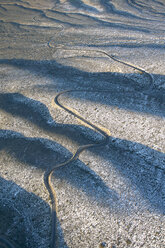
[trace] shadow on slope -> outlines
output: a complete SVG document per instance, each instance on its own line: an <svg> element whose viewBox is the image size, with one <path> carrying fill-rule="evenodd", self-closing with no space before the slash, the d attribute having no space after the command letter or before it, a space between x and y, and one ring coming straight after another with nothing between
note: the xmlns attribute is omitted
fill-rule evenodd
<svg viewBox="0 0 165 248"><path fill-rule="evenodd" d="M69 159L72 155L69 151L57 143L46 139L38 138L28 138L19 133L13 131L5 130L1 130L0 135L0 149L2 149L13 156L19 161L25 164L36 167L45 171ZM77 162L74 162L69 165L57 169L55 174L57 179L64 180L74 188L78 189L86 194L90 198L97 203L102 205L103 201L108 200L113 202L114 199L119 200L116 192L108 188L104 182L97 174L84 164L78 160ZM113 207L108 203L106 207L110 208L113 212ZM99 186L100 191L96 190Z"/></svg>
<svg viewBox="0 0 165 248"><path fill-rule="evenodd" d="M25 248L30 247L38 248L41 243L41 245L46 242L48 248L50 241L50 209L49 205L45 202L39 197L33 194L28 192L13 182L4 179L0 176L0 202L1 200L0 209L0 237L4 237L15 243L14 246L15 247ZM63 232L58 222L59 238L59 242L63 248L63 246L68 247L63 237Z"/></svg>
<svg viewBox="0 0 165 248"><path fill-rule="evenodd" d="M100 102L107 105L114 106L118 106L119 108L154 115L161 116L165 116L164 106L165 100L165 92L164 88L150 81L152 79L148 77L148 74L140 75L136 73L127 74L107 72L102 72L96 73L86 72L76 68L62 65L58 63L54 60L48 61L37 61L25 60L13 59L9 60L7 59L5 60L0 60L0 64L11 65L15 66L19 68L28 70L32 73L38 73L44 77L50 78L55 81L51 86L51 91L55 90L55 94L57 88L65 87L65 89L74 89L81 88L81 90L88 91L88 89L99 90L99 89L104 90L102 89L108 90L108 94L106 98L106 101L100 97L92 97L88 94L79 95L79 98L86 99L93 102ZM36 87L49 91L50 89L50 85L36 85ZM1 106L3 101L8 97L1 95ZM164 77L163 75L153 75L154 78L159 76ZM138 81L140 76L141 77L140 84ZM60 79L62 79L62 83L61 85ZM3 108L7 108L7 106Z"/></svg>
<svg viewBox="0 0 165 248"><path fill-rule="evenodd" d="M157 151L139 143L121 139L117 138L110 137L109 143L108 147L105 152L100 152L99 155L104 157L105 160L110 162L117 171L129 182L130 182L133 187L138 191L145 201L147 208L151 211L155 211L164 215L165 215L165 154L161 152Z"/></svg>
<svg viewBox="0 0 165 248"><path fill-rule="evenodd" d="M83 127L81 128L78 126L70 124L65 124L57 123L52 117L47 107L42 103L38 101L29 98L19 93L1 93L0 96L0 109L5 111L14 116L12 117L20 117L34 124L44 130L44 131L57 134L63 137L67 137L72 140L73 140L79 145L83 145L89 143L85 134L85 131ZM88 129L93 135L94 136L96 135L95 131Z"/></svg>
<svg viewBox="0 0 165 248"><path fill-rule="evenodd" d="M108 161L135 187L154 210L159 212L164 213L165 209L163 197L164 184L165 156L164 154L139 143L123 140L117 138L109 137L109 149L106 147L102 149L103 152L97 149L90 150L95 154L98 154L107 161ZM28 138L18 133L2 130L1 132L0 149L4 149L15 156L21 162L41 168L45 171L49 166L51 167L60 162L65 161L72 156L70 152L55 142L44 139L32 138ZM80 189L100 204L106 199L109 194L111 200L119 198L117 194L109 189L104 183L100 177L82 163L78 161L64 168L58 169L56 176L62 180L63 179L78 189ZM47 107L43 104L28 98L27 98L20 94L1 94L1 108L6 111L16 116L27 119L45 131L49 130L49 132L56 133L56 125L52 124L52 118ZM63 137L75 140L78 145L82 145L84 141L79 138L81 136L81 127L77 125L64 125L58 124L57 134L59 130ZM88 133L92 132L91 137L95 132L86 127L84 128L86 137L88 138ZM97 192L97 185L101 186L101 194ZM80 167L75 166L75 163L79 163ZM77 137L76 132L80 133ZM113 207L112 201L110 208ZM51 118L51 124L48 123ZM70 126L72 131L70 134ZM68 128L66 133L64 130Z"/></svg>
<svg viewBox="0 0 165 248"><path fill-rule="evenodd" d="M126 0L127 4L132 7L143 13L145 11L146 11L155 16L160 16L164 17L165 15L165 5L163 1L161 2L162 1L153 0L149 2L147 1L128 0ZM164 8L164 12L162 11Z"/></svg>

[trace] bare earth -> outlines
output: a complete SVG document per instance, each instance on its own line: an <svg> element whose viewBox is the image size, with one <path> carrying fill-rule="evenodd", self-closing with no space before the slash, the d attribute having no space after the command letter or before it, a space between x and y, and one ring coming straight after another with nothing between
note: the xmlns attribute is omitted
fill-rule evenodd
<svg viewBox="0 0 165 248"><path fill-rule="evenodd" d="M58 92L70 89L80 89L85 91L61 95L60 102L77 111L84 117L98 126L110 131L109 143L104 147L84 151L76 162L55 171L53 178L54 187L57 193L58 203L58 232L59 248L98 248L101 242L105 242L108 248L165 248L165 242L165 64L165 0L147 0L84 0L80 1L64 0L0 0L0 234L15 242L22 248L48 248L50 244L51 225L50 212L50 200L43 182L44 172L49 168L70 158L80 145L96 142L102 139L100 135L61 109L56 107L53 101ZM107 90L108 92L94 92L98 90ZM105 53L114 57L109 58Z"/></svg>

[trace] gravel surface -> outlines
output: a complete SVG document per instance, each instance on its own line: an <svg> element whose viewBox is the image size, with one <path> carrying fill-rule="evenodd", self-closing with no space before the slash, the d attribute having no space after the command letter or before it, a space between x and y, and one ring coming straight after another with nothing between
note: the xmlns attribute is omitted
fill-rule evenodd
<svg viewBox="0 0 165 248"><path fill-rule="evenodd" d="M63 94L60 98L60 102L100 127L110 131L109 142L105 147L85 150L76 161L66 167L57 169L53 176L53 184L57 194L58 204L58 236L59 248L97 248L101 247L116 248L165 248L165 103L165 74L164 70L165 52L165 0L134 0L106 1L36 0L0 0L0 163L0 235L5 236L22 248L50 248L51 224L51 217L50 213L51 203L48 193L44 185L43 176L46 170L70 158L79 146L100 141L103 137L88 126L55 105L53 99L59 92L69 89L78 89L82 91ZM104 89L108 92L99 92Z"/></svg>

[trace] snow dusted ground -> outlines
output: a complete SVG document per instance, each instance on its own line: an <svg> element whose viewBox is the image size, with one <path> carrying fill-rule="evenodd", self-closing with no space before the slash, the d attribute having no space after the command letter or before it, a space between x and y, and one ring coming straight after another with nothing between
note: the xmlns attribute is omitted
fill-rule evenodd
<svg viewBox="0 0 165 248"><path fill-rule="evenodd" d="M68 159L76 150L81 145L97 141L102 137L94 131L85 126L72 116L54 106L53 101L58 92L68 89L80 89L85 91L62 95L60 101L78 112L90 121L109 130L111 134L108 145L99 149L92 149L83 152L77 161L65 168L58 169L54 174L53 181L58 200L58 230L59 248L97 248L101 242L105 242L107 247L120 248L163 248L165 244L165 123L165 65L165 0L146 0L142 1L138 0L65 0L0 0L0 130L0 234L4 235L18 244L21 248L45 248L50 246L50 200L43 183L43 174L50 167ZM109 92L94 92L101 89ZM135 69L126 64L135 65ZM108 57L106 53L114 57Z"/></svg>

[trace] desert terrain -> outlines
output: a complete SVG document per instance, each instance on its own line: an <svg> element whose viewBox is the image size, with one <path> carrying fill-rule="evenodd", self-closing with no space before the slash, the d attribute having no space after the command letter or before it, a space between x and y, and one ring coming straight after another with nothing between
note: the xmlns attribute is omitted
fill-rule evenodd
<svg viewBox="0 0 165 248"><path fill-rule="evenodd" d="M44 184L44 173L48 170L72 157L80 146L99 142L103 138L97 131L57 106L53 100L58 93L68 90L74 90L60 95L60 102L109 134L109 141L105 146L87 149L81 153L78 159L67 166L56 169L51 180L57 195L58 207L57 222L58 244L59 248L99 248L100 244L110 248L165 248L165 0L158 0L53 0L0 0L0 234L23 248L50 248L51 230L51 201Z"/></svg>

